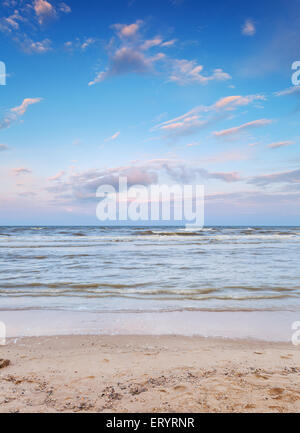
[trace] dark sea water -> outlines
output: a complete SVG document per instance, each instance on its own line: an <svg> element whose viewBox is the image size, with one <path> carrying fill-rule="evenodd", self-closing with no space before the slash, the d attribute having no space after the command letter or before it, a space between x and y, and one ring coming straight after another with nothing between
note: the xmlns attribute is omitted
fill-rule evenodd
<svg viewBox="0 0 300 433"><path fill-rule="evenodd" d="M264 310L283 311L300 311L300 227L209 227L199 230L169 227L142 228L132 227L0 227L0 310L61 310L99 312L130 312L198 310L209 311L259 311Z"/></svg>

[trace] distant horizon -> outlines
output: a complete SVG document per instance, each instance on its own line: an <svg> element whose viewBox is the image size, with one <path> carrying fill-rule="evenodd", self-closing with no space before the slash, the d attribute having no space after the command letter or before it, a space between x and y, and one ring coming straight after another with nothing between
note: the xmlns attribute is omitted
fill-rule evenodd
<svg viewBox="0 0 300 433"><path fill-rule="evenodd" d="M161 224L153 225L155 224L149 225L112 225L76 225L46 225L33 224L29 225L0 225L0 228L9 227L14 227L37 228L45 228L66 227L64 228L72 227L76 228L77 227L87 227L96 228L100 227L109 228L126 228L131 227L135 228L156 227L186 227L186 225L179 225ZM212 225L204 225L202 228L221 227L231 227L229 228L247 227L251 228L258 227L267 227L272 228L281 227L300 228L300 225L268 225L264 224L262 225L256 224L234 225L218 225L220 224ZM202 227L196 227L198 230Z"/></svg>

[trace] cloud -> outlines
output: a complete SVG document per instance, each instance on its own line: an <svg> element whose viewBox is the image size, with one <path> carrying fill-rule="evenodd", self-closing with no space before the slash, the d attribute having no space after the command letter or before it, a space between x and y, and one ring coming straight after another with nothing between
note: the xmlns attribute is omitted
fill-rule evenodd
<svg viewBox="0 0 300 433"><path fill-rule="evenodd" d="M77 38L73 41L68 41L64 43L64 47L69 50L79 50L84 51L88 48L96 43L96 38L90 37L89 37L82 40L81 40L78 38Z"/></svg>
<svg viewBox="0 0 300 433"><path fill-rule="evenodd" d="M300 86L293 86L289 88L281 91L275 92L275 96L282 96L296 94L300 94Z"/></svg>
<svg viewBox="0 0 300 433"><path fill-rule="evenodd" d="M240 106L243 106L248 105L253 102L257 100L260 101L265 101L266 97L265 96L260 94L255 94L257 95L252 95L244 96L238 95L228 96L220 99L214 104L214 108L217 110L222 109L232 110Z"/></svg>
<svg viewBox="0 0 300 433"><path fill-rule="evenodd" d="M271 174L262 175L251 178L248 182L249 183L258 185L263 186L276 183L284 183L299 184L300 182L300 169L296 169L298 170L294 170L283 172L282 172Z"/></svg>
<svg viewBox="0 0 300 433"><path fill-rule="evenodd" d="M240 125L240 126L218 131L213 132L213 134L217 137L221 137L230 135L234 135L244 130L250 129L255 127L259 127L267 125L273 122L273 120L267 119L259 119Z"/></svg>
<svg viewBox="0 0 300 433"><path fill-rule="evenodd" d="M67 13L71 13L71 7L66 4L66 3L63 2L59 4L59 10L64 13L69 14Z"/></svg>
<svg viewBox="0 0 300 433"><path fill-rule="evenodd" d="M164 54L158 52L158 55L151 57L147 57L140 51L134 48L124 46L116 51L113 55L111 59L111 64L109 68L105 71L99 72L93 81L89 82L89 86L93 85L106 79L113 76L122 75L132 73L143 75L149 73L153 72L153 63L164 58Z"/></svg>
<svg viewBox="0 0 300 433"><path fill-rule="evenodd" d="M202 168L177 159L162 158L145 161L137 162L131 165L102 169L92 169L71 174L62 182L59 178L52 187L52 185L46 188L47 191L54 194L56 200L72 202L78 202L95 201L97 188L102 185L112 185L118 192L119 182L119 176L127 177L128 186L139 185L148 186L159 183L161 176L164 183L167 178L170 182L177 182L186 183L196 181L198 178L210 180L219 180L227 183L238 182L242 179L237 172L210 172Z"/></svg>
<svg viewBox="0 0 300 433"><path fill-rule="evenodd" d="M56 181L60 179L64 176L65 172L63 171L58 172L56 175L55 175L48 178L49 181Z"/></svg>
<svg viewBox="0 0 300 433"><path fill-rule="evenodd" d="M14 9L10 15L6 17L2 17L0 20L0 31L1 31L6 34L11 34L14 32L18 31L22 22L24 22L24 18L22 17L17 9Z"/></svg>
<svg viewBox="0 0 300 433"><path fill-rule="evenodd" d="M245 95L247 96L236 95L225 97L220 99L215 103L209 106L200 105L195 107L186 113L182 115L167 121L161 123L152 128L152 131L159 130L163 132L167 136L175 138L176 137L190 135L207 126L217 121L221 118L228 116L227 111L232 111L238 109L239 107L248 105L256 101L262 101L266 99L263 95L258 94L256 95Z"/></svg>
<svg viewBox="0 0 300 433"><path fill-rule="evenodd" d="M204 69L202 65L198 65L196 61L193 60L191 61L183 59L181 60L175 59L173 61L172 72L169 78L170 81L176 82L181 85L185 85L189 84L196 83L204 85L211 81L225 81L231 79L232 77L221 69L215 69L211 75L202 75L203 69Z"/></svg>
<svg viewBox="0 0 300 433"><path fill-rule="evenodd" d="M51 42L47 37L41 41L37 41L33 39L40 28L49 21L54 19L58 19L62 13L70 13L71 9L68 5L62 2L55 6L52 2L45 0L32 0L29 2L22 1L14 2L6 2L9 12L7 16L3 16L0 20L0 31L14 40L21 48L25 52L29 54L34 53L41 54L50 50Z"/></svg>
<svg viewBox="0 0 300 433"><path fill-rule="evenodd" d="M143 23L143 21L141 20L137 20L136 22L128 25L124 24L120 24L118 23L111 26L117 33L120 38L130 38L135 37Z"/></svg>
<svg viewBox="0 0 300 433"><path fill-rule="evenodd" d="M142 44L141 49L144 50L148 50L150 48L161 45L162 43L162 39L159 37L158 37L151 39L147 40Z"/></svg>
<svg viewBox="0 0 300 433"><path fill-rule="evenodd" d="M5 129L11 126L12 123L16 122L19 118L25 114L27 110L30 105L35 104L41 101L43 99L41 98L25 98L23 101L19 106L11 108L8 113L4 116L4 118L0 120L0 130Z"/></svg>
<svg viewBox="0 0 300 433"><path fill-rule="evenodd" d="M14 174L18 176L18 175L29 174L31 173L31 170L28 169L23 167L18 167L20 168L15 168L12 170Z"/></svg>
<svg viewBox="0 0 300 433"><path fill-rule="evenodd" d="M173 46L177 39L164 40L162 36L156 35L155 37L144 39L141 34L140 30L143 24L143 20L138 20L131 24L115 24L110 27L116 32L116 37L112 38L107 46L109 62L107 68L97 73L94 79L88 83L90 87L111 77L121 75L133 73L141 75L161 73L164 77L168 76L168 79L181 85L195 83L206 84L211 81L225 81L231 79L230 75L219 68L215 68L210 75L202 73L203 66L198 65L196 61L190 61L183 59L171 59L165 53L160 51L151 56L148 51L161 49ZM159 67L156 63L162 59L166 60Z"/></svg>
<svg viewBox="0 0 300 433"><path fill-rule="evenodd" d="M162 38L159 36L157 36L154 38L146 40L142 43L141 48L143 50L147 50L153 47L158 47L156 46L165 47L169 47L174 45L176 41L176 39L174 39L167 41L164 42Z"/></svg>
<svg viewBox="0 0 300 433"><path fill-rule="evenodd" d="M5 151L9 149L9 147L5 144L0 144L0 151Z"/></svg>
<svg viewBox="0 0 300 433"><path fill-rule="evenodd" d="M197 142L193 142L189 143L185 146L189 147L193 147L201 145L201 143Z"/></svg>
<svg viewBox="0 0 300 433"><path fill-rule="evenodd" d="M252 54L248 52L240 58L239 67L240 69L239 74L247 78L252 77L269 76L277 72L280 74L283 70L287 71L294 60L298 60L299 56L300 32L299 33L300 19L298 11L299 7L296 7L296 2L289 2L289 8L274 20L272 26L264 33L264 37L260 40Z"/></svg>
<svg viewBox="0 0 300 433"><path fill-rule="evenodd" d="M15 107L11 109L11 112L15 113L19 116L20 116L24 115L30 105L35 104L41 101L43 99L41 98L25 98L21 104L20 106Z"/></svg>
<svg viewBox="0 0 300 433"><path fill-rule="evenodd" d="M173 40L166 41L161 44L162 47L169 47L174 45L177 41L177 39L171 39Z"/></svg>
<svg viewBox="0 0 300 433"><path fill-rule="evenodd" d="M91 45L95 43L95 39L93 38L87 38L81 45L81 49L84 50L86 49Z"/></svg>
<svg viewBox="0 0 300 433"><path fill-rule="evenodd" d="M275 142L268 145L269 148L274 149L287 146L294 144L294 142L292 141L283 141L281 142Z"/></svg>
<svg viewBox="0 0 300 433"><path fill-rule="evenodd" d="M242 34L243 34L247 36L252 36L256 33L256 29L255 25L251 19L247 19L244 24L242 28Z"/></svg>
<svg viewBox="0 0 300 433"><path fill-rule="evenodd" d="M51 50L51 40L49 39L45 39L41 41L34 41L30 39L28 39L21 42L21 45L23 49L23 51L29 54L34 53L43 54Z"/></svg>
<svg viewBox="0 0 300 433"><path fill-rule="evenodd" d="M112 141L117 139L120 134L120 131L117 132L110 137L104 140L106 142Z"/></svg>
<svg viewBox="0 0 300 433"><path fill-rule="evenodd" d="M38 18L38 23L43 24L46 20L57 17L56 16L56 11L52 4L45 0L35 0L34 3L33 7L36 14Z"/></svg>

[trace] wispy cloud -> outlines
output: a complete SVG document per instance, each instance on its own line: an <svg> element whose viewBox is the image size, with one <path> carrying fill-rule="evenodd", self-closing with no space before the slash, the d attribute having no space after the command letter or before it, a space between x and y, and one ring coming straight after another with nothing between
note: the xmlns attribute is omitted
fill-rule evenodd
<svg viewBox="0 0 300 433"><path fill-rule="evenodd" d="M300 169L296 169L298 170L293 170L284 172L280 172L271 174L267 174L253 177L247 182L254 184L262 186L270 184L279 183L283 183L300 184Z"/></svg>
<svg viewBox="0 0 300 433"><path fill-rule="evenodd" d="M213 132L214 136L218 137L222 137L232 135L234 135L242 131L247 130L253 128L264 126L268 125L274 121L270 119L259 119L257 120L251 121L243 124L239 126L219 131L217 131Z"/></svg>
<svg viewBox="0 0 300 433"><path fill-rule="evenodd" d="M12 170L14 174L18 176L18 175L29 174L31 173L31 170L27 168L23 167L17 167L19 168L15 168Z"/></svg>
<svg viewBox="0 0 300 433"><path fill-rule="evenodd" d="M53 176L49 177L48 180L51 181L55 181L59 180L63 177L65 173L64 171L61 171L59 172Z"/></svg>
<svg viewBox="0 0 300 433"><path fill-rule="evenodd" d="M255 101L265 101L266 99L267 98L263 95L259 94L254 94L256 95L249 95L245 96L237 95L230 96L219 99L214 105L214 108L217 110L221 109L232 110L236 109L237 107L249 105L251 103Z"/></svg>
<svg viewBox="0 0 300 433"><path fill-rule="evenodd" d="M151 131L160 130L168 137L173 137L173 138L192 134L214 122L218 121L220 117L223 118L229 115L228 113L241 107L246 106L257 101L262 101L266 100L264 95L256 94L258 95L245 95L247 96L236 95L225 97L220 99L215 103L209 106L200 105L195 107L186 113L170 120L162 122L155 126ZM255 121L259 123L261 121Z"/></svg>
<svg viewBox="0 0 300 433"><path fill-rule="evenodd" d="M110 137L107 138L103 141L107 142L116 140L119 136L120 135L120 131L119 131L115 133Z"/></svg>
<svg viewBox="0 0 300 433"><path fill-rule="evenodd" d="M290 88L280 91L274 93L276 97L277 96L282 96L296 94L300 94L300 86L291 86Z"/></svg>
<svg viewBox="0 0 300 433"><path fill-rule="evenodd" d="M86 50L97 42L97 39L93 37L87 37L83 39L77 38L73 41L68 41L64 43L64 48L70 51L78 50L81 51L86 51Z"/></svg>
<svg viewBox="0 0 300 433"><path fill-rule="evenodd" d="M214 69L211 75L204 75L203 72L204 67L202 65L198 65L195 60L190 61L185 59L179 60L177 59L173 61L172 72L169 78L170 81L176 82L181 85L185 85L195 83L204 85L211 81L225 81L231 79L232 77L221 69Z"/></svg>
<svg viewBox="0 0 300 433"><path fill-rule="evenodd" d="M20 106L15 107L11 109L11 112L15 113L19 116L20 116L24 115L30 105L35 104L41 101L43 99L41 98L25 98L21 104Z"/></svg>
<svg viewBox="0 0 300 433"><path fill-rule="evenodd" d="M246 35L247 36L253 36L256 32L256 28L254 23L251 19L247 19L242 27L242 34Z"/></svg>
<svg viewBox="0 0 300 433"><path fill-rule="evenodd" d="M11 126L12 123L16 122L19 118L25 114L29 106L37 103L41 101L43 99L41 98L25 98L23 101L19 106L11 108L5 116L0 121L0 130L5 129Z"/></svg>
<svg viewBox="0 0 300 433"><path fill-rule="evenodd" d="M31 54L32 53L36 53L43 54L51 50L51 40L49 39L45 39L41 41L34 41L31 39L27 39L23 41L19 44L22 46L24 52Z"/></svg>
<svg viewBox="0 0 300 433"><path fill-rule="evenodd" d="M282 147L289 146L295 143L292 141L280 141L282 142L278 142L270 143L268 146L269 148L274 149Z"/></svg>

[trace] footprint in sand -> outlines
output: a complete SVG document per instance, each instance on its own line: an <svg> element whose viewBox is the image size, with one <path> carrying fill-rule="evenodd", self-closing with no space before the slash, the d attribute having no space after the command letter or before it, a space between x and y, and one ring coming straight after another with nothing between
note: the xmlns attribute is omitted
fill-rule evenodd
<svg viewBox="0 0 300 433"><path fill-rule="evenodd" d="M294 356L291 354L287 354L289 355L281 355L281 358L284 359L290 359Z"/></svg>
<svg viewBox="0 0 300 433"><path fill-rule="evenodd" d="M271 389L270 388L269 393L270 395L276 397L280 396L284 391L284 389L277 387L275 387Z"/></svg>
<svg viewBox="0 0 300 433"><path fill-rule="evenodd" d="M173 387L174 390L179 392L186 391L187 389L187 387L183 385L178 385Z"/></svg>

